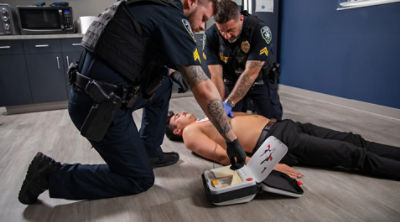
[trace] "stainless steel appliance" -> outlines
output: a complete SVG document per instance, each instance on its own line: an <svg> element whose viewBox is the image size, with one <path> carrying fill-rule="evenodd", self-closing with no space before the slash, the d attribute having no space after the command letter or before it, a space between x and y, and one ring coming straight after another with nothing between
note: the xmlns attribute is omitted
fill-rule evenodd
<svg viewBox="0 0 400 222"><path fill-rule="evenodd" d="M20 29L22 34L50 34L73 33L74 31L74 25L73 21L72 8L68 6L17 6L17 11Z"/></svg>
<svg viewBox="0 0 400 222"><path fill-rule="evenodd" d="M18 34L16 19L14 10L13 9L9 4L6 4L0 3L0 35L13 35Z"/></svg>

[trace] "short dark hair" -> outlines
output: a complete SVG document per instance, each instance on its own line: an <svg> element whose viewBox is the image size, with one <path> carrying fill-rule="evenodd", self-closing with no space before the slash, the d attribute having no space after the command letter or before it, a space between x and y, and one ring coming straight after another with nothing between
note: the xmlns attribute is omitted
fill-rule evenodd
<svg viewBox="0 0 400 222"><path fill-rule="evenodd" d="M216 14L218 10L218 0L199 0L200 5L201 4L204 4L209 2L211 1L213 5L213 14Z"/></svg>
<svg viewBox="0 0 400 222"><path fill-rule="evenodd" d="M168 138L172 141L181 142L183 142L183 139L181 135L177 135L173 132L176 127L175 125L170 124L170 119L176 114L172 111L169 111L166 125L166 129L165 133L167 137Z"/></svg>
<svg viewBox="0 0 400 222"><path fill-rule="evenodd" d="M217 7L217 11L215 13L214 18L216 23L225 23L232 19L236 19L238 18L240 14L240 10L237 4L234 2L230 0L222 0L218 3Z"/></svg>

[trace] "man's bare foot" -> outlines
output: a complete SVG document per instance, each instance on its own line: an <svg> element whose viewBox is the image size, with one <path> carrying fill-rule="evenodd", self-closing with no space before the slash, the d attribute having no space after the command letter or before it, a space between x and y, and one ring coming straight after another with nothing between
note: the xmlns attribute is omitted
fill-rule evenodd
<svg viewBox="0 0 400 222"><path fill-rule="evenodd" d="M274 170L276 170L286 174L292 178L294 179L298 179L303 177L303 174L301 173L297 170L296 169L285 164L278 163L274 168Z"/></svg>

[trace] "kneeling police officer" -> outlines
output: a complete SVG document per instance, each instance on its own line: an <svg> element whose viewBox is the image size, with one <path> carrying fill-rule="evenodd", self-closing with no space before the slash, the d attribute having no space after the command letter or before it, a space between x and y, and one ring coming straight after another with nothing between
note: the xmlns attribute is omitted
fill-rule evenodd
<svg viewBox="0 0 400 222"><path fill-rule="evenodd" d="M246 106L250 100L254 103L256 112L268 118L282 119L282 108L277 91L280 71L279 64L272 62L272 35L269 27L264 24L261 20L254 16L250 15L245 11L241 13L236 3L230 0L221 0L218 4L218 10L214 16L216 24L209 28L206 32L205 38L204 55L213 81L219 90L221 97L226 97L225 102L227 113L231 114L230 110L247 112Z"/></svg>
<svg viewBox="0 0 400 222"><path fill-rule="evenodd" d="M118 1L99 15L99 19L91 24L82 41L84 50L78 64L70 66L69 75L72 88L69 100L68 110L73 123L87 139L107 164L88 165L80 164L62 164L41 153L37 154L31 162L19 194L19 201L24 204L33 204L42 192L49 189L50 197L69 199L99 199L139 193L148 190L154 183L153 168L173 164L180 158L176 153L163 153L161 148L166 122L171 89L171 83L167 75L167 66L180 71L191 89L200 106L228 142L228 153L234 169L242 167L245 159L245 154L232 129L224 110L218 91L202 70L200 66L201 61L192 31L204 30L205 23L213 14L216 4L216 0L123 0ZM141 130L137 129L132 117L132 112L144 107Z"/></svg>

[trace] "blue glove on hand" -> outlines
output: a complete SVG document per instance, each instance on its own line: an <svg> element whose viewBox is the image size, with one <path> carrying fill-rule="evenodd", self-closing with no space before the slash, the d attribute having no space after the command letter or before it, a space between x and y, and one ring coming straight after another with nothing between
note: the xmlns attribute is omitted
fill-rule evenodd
<svg viewBox="0 0 400 222"><path fill-rule="evenodd" d="M234 118L234 114L232 112L232 107L230 106L225 102L223 102L224 108L226 113L229 117Z"/></svg>
<svg viewBox="0 0 400 222"><path fill-rule="evenodd" d="M246 157L246 154L243 149L241 145L238 140L239 139L235 139L235 140L231 142L227 142L227 152L231 165L230 169L231 168L233 170L239 169L244 166Z"/></svg>

